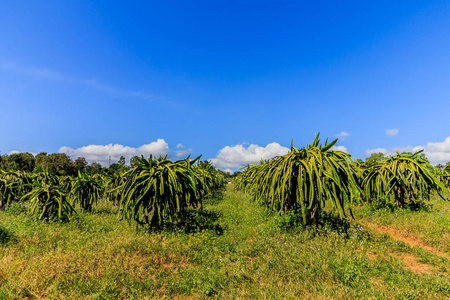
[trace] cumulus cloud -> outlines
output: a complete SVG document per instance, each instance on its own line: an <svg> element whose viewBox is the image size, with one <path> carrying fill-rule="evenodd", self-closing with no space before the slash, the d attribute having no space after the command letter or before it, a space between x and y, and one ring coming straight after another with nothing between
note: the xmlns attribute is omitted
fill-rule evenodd
<svg viewBox="0 0 450 300"><path fill-rule="evenodd" d="M422 149L426 150L424 152L427 157L431 163L436 164L440 164L438 163L444 164L448 162L450 162L450 137L448 137L442 142L432 143L428 143L424 146L418 146L413 149L419 150Z"/></svg>
<svg viewBox="0 0 450 300"><path fill-rule="evenodd" d="M36 153L28 151L27 151L11 150L8 154L8 155L22 153L30 153L34 156L36 156Z"/></svg>
<svg viewBox="0 0 450 300"><path fill-rule="evenodd" d="M104 166L107 166L109 162L109 157L111 157L111 162L117 162L121 155L125 157L127 161L133 156L137 155L138 156L143 155L147 157L151 154L155 156L163 155L169 153L170 149L168 143L163 139L157 139L157 141L146 144L136 148L118 144L98 145L90 145L74 149L66 146L62 147L57 151L60 153L66 153L74 159L78 157L84 157L89 163L96 162L100 163Z"/></svg>
<svg viewBox="0 0 450 300"><path fill-rule="evenodd" d="M339 151L343 152L348 153L348 151L346 147L344 146L333 146L332 145L331 150L335 151Z"/></svg>
<svg viewBox="0 0 450 300"><path fill-rule="evenodd" d="M392 129L387 129L386 131L386 135L391 136L396 136L398 134L399 130L400 129L394 128Z"/></svg>
<svg viewBox="0 0 450 300"><path fill-rule="evenodd" d="M192 148L188 148L190 149L182 150L175 150L174 152L177 157L180 157L187 156L187 155L192 153L193 152Z"/></svg>
<svg viewBox="0 0 450 300"><path fill-rule="evenodd" d="M425 145L411 146L399 147L395 147L388 150L384 148L379 148L370 150L366 150L365 154L369 155L375 153L381 152L386 155L395 155L397 151L402 152L411 152L413 153L424 149L424 153L430 162L430 163L434 165L439 164L444 164L450 161L450 137L448 137L442 142L438 142L434 143L430 142Z"/></svg>
<svg viewBox="0 0 450 300"><path fill-rule="evenodd" d="M262 159L270 159L276 156L283 155L289 152L289 148L281 146L280 144L274 142L269 144L265 147L263 147L253 144L247 146L243 144L239 144L234 146L227 146L221 149L217 154L215 158L210 159L214 166L219 168L228 170L241 168L249 164L258 163Z"/></svg>
<svg viewBox="0 0 450 300"><path fill-rule="evenodd" d="M192 148L186 149L186 148L182 143L178 143L176 147L178 149L174 151L174 152L177 157L187 156L187 155L192 153L193 151L193 149Z"/></svg>
<svg viewBox="0 0 450 300"><path fill-rule="evenodd" d="M226 168L221 170L224 171L226 173L234 174L233 173L235 172L233 170L229 168Z"/></svg>
<svg viewBox="0 0 450 300"><path fill-rule="evenodd" d="M374 149L369 149L365 151L365 154L370 156L371 154L376 153L382 153L386 155L388 152L388 150L384 148L378 148Z"/></svg>
<svg viewBox="0 0 450 300"><path fill-rule="evenodd" d="M347 132L343 131L335 135L338 138L342 140L345 140L350 134Z"/></svg>

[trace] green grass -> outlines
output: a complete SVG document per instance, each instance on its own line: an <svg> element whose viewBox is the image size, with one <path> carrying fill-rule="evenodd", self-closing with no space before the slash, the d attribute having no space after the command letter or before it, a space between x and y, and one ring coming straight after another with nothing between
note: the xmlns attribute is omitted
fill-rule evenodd
<svg viewBox="0 0 450 300"><path fill-rule="evenodd" d="M419 238L426 243L441 251L445 252L450 255L450 202L443 200L437 196L434 196L430 203L426 203L420 210L402 209L395 209L392 211L387 208L379 208L368 206L355 208L356 219L363 219L367 221L391 228L408 235Z"/></svg>
<svg viewBox="0 0 450 300"><path fill-rule="evenodd" d="M230 299L446 299L450 296L450 261L418 247L414 247L357 224L360 219L381 225L410 230L412 234L423 237L423 241L448 253L450 203L434 199L432 208L427 211L412 212L404 210L391 212L355 207L357 220L352 222L347 235L327 228L315 232L310 229L293 228L288 230L282 229L288 220L270 215L261 207L256 206L243 195L228 188L222 200L209 201L205 206L206 213L198 218L197 222L206 224L201 232L187 233L169 231L157 233L136 232L135 227L116 218L116 208L101 201L92 213L80 213L69 223L43 222L27 215L19 208L0 211L0 299L114 299L205 299L209 298ZM403 257L410 257L419 266L427 266L425 272L414 271ZM209 221L203 216L214 216Z"/></svg>

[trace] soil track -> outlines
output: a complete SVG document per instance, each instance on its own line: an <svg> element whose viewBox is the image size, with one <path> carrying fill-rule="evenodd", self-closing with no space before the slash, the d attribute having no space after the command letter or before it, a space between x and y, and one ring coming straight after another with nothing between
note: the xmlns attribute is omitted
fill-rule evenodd
<svg viewBox="0 0 450 300"><path fill-rule="evenodd" d="M360 223L378 232L383 233L388 235L395 240L399 240L411 246L416 247L420 247L430 252L431 252L440 257L445 258L450 260L450 256L448 253L442 252L429 245L426 244L417 237L409 235L407 236L398 231L391 228L364 221L360 221Z"/></svg>
<svg viewBox="0 0 450 300"><path fill-rule="evenodd" d="M427 264L421 263L417 261L417 257L412 254L408 253L397 253L399 252L393 253L389 252L389 256L390 255L402 261L407 269L414 273L421 274L425 273L427 274L431 274L434 270L433 266Z"/></svg>

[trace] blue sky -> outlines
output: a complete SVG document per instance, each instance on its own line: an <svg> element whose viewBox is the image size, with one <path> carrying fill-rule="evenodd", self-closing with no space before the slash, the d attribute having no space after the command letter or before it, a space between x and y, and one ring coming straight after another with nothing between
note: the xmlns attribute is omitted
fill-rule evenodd
<svg viewBox="0 0 450 300"><path fill-rule="evenodd" d="M74 158L81 156L104 163L110 154L115 161L120 155L169 153L172 158L203 154L203 159L211 159L219 168L235 170L248 163L285 152L292 138L298 148L312 141L315 132L320 132L323 139L341 137L337 145L355 158L365 158L375 149L389 154L395 151L424 149L433 163L450 161L450 129L447 116L450 109L450 3L444 1L301 1L124 1L118 4L107 1L14 1L2 0L0 5L0 150L2 154L18 151L41 152L66 152Z"/></svg>

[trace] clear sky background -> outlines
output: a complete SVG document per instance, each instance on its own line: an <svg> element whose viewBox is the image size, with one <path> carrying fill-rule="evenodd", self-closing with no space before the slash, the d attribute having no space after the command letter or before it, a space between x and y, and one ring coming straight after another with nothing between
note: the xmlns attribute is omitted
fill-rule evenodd
<svg viewBox="0 0 450 300"><path fill-rule="evenodd" d="M0 149L2 155L13 151L63 153L107 164L109 154L114 162L121 156L168 153L174 159L190 155L211 159L217 167L234 170L263 158L286 153L292 138L296 147L302 147L311 142L316 132L320 132L322 138L339 138L338 149L349 152L353 158L366 158L373 150L389 154L397 151L423 149L433 164L450 162L450 1L121 1L15 1L1 0L0 5Z"/></svg>

